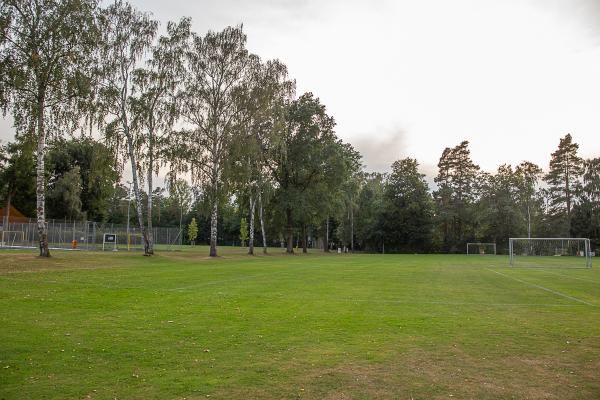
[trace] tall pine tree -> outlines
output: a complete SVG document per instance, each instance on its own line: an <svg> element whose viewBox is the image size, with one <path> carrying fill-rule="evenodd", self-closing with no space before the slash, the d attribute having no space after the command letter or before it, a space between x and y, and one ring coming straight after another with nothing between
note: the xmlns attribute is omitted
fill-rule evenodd
<svg viewBox="0 0 600 400"><path fill-rule="evenodd" d="M568 235L571 219L571 212L581 186L581 177L583 173L583 160L577 155L579 145L573 142L571 135L567 134L564 138L561 138L558 148L551 156L549 172L544 178L548 186L549 212L552 218L555 234L563 236Z"/></svg>

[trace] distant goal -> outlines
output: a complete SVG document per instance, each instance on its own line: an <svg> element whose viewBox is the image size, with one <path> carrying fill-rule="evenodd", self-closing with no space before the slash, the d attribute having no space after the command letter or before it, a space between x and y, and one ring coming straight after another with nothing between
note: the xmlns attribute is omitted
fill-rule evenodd
<svg viewBox="0 0 600 400"><path fill-rule="evenodd" d="M513 267L550 267L573 268L591 268L592 264L590 240L586 238L509 238L509 251L510 265Z"/></svg>
<svg viewBox="0 0 600 400"><path fill-rule="evenodd" d="M496 255L496 243L488 243L475 242L471 243L467 243L467 255Z"/></svg>
<svg viewBox="0 0 600 400"><path fill-rule="evenodd" d="M16 248L27 247L27 243L25 241L25 231L2 231L0 234L0 247L5 247Z"/></svg>

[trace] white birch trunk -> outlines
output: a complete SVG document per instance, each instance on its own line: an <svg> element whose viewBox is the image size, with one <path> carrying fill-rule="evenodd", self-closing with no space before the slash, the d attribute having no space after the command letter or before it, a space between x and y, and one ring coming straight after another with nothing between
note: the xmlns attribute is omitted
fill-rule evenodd
<svg viewBox="0 0 600 400"><path fill-rule="evenodd" d="M261 228L263 251L264 254L267 254L267 245L265 229L263 216L263 212L262 197L260 191L258 195L259 207L259 216Z"/></svg>
<svg viewBox="0 0 600 400"><path fill-rule="evenodd" d="M37 225L39 241L40 257L50 257L48 242L48 236L47 227L45 221L45 142L46 138L44 124L44 108L45 106L43 97L41 97L38 103L38 117L37 124L38 134L37 157L36 180L36 199Z"/></svg>
<svg viewBox="0 0 600 400"><path fill-rule="evenodd" d="M152 217L152 213L153 201L152 197L153 189L153 166L152 145L150 145L149 153L149 160L147 176L148 184L148 191L147 214L147 219L148 241L148 254L154 254L153 245L153 238Z"/></svg>
<svg viewBox="0 0 600 400"><path fill-rule="evenodd" d="M213 200L213 205L211 213L210 241L210 250L209 254L212 258L217 256L217 237L218 207L218 200L215 195L215 197Z"/></svg>
<svg viewBox="0 0 600 400"><path fill-rule="evenodd" d="M254 218L256 201L252 195L250 198L250 212L249 233L249 239L248 254L250 255L254 255Z"/></svg>

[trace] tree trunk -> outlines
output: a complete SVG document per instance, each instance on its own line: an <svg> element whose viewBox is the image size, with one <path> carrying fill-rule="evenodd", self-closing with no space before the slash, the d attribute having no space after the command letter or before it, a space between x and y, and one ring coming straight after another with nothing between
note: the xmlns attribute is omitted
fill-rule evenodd
<svg viewBox="0 0 600 400"><path fill-rule="evenodd" d="M38 111L37 126L38 134L37 157L36 180L36 199L37 225L39 241L40 257L50 257L50 253L48 243L48 233L45 218L45 143L46 137L44 125L44 112L45 102L43 96L40 96L40 100L38 102Z"/></svg>
<svg viewBox="0 0 600 400"><path fill-rule="evenodd" d="M210 238L210 246L209 257L217 257L217 233L218 211L218 200L215 195L215 197L213 200L213 205L211 215Z"/></svg>
<svg viewBox="0 0 600 400"><path fill-rule="evenodd" d="M293 248L293 233L292 214L292 210L289 206L286 210L287 228L286 227L287 233L287 248L286 252L289 254L293 254L294 253Z"/></svg>
<svg viewBox="0 0 600 400"><path fill-rule="evenodd" d="M129 133L128 125L124 122L124 127L126 131L126 136L130 161L132 170L132 177L136 210L138 219L138 223L144 242L144 255L147 256L151 255L149 252L149 245L148 234L145 228L143 218L143 210L137 172L137 164L133 146L133 139Z"/></svg>
<svg viewBox="0 0 600 400"><path fill-rule="evenodd" d="M249 239L248 254L250 255L254 255L254 222L255 206L256 202L252 195L250 201L250 212L249 233Z"/></svg>
<svg viewBox="0 0 600 400"><path fill-rule="evenodd" d="M258 196L259 206L259 216L261 228L263 251L264 254L267 254L267 244L265 230L263 216L263 209L261 193L259 192Z"/></svg>
<svg viewBox="0 0 600 400"><path fill-rule="evenodd" d="M11 202L13 193L12 188L10 182L8 188L7 200L5 208L4 219L3 224L3 228L6 232L10 230L10 214Z"/></svg>
<svg viewBox="0 0 600 400"><path fill-rule="evenodd" d="M325 228L326 228L325 236L324 251L326 252L330 252L329 237L329 216L327 216L326 220L326 224Z"/></svg>
<svg viewBox="0 0 600 400"><path fill-rule="evenodd" d="M152 197L153 189L153 168L152 145L150 142L149 147L149 161L147 174L148 186L147 216L148 246L148 254L150 255L154 254L153 245L153 239L152 216L152 211L153 201Z"/></svg>
<svg viewBox="0 0 600 400"><path fill-rule="evenodd" d="M527 208L528 226L528 237L530 240L531 236L531 220L530 207L528 201L527 204Z"/></svg>
<svg viewBox="0 0 600 400"><path fill-rule="evenodd" d="M302 251L303 253L307 253L307 232L306 226L303 225L302 232L302 237L303 247Z"/></svg>
<svg viewBox="0 0 600 400"><path fill-rule="evenodd" d="M181 206L180 209L179 230L179 234L180 234L182 239L183 239L182 224L183 210L183 206ZM183 240L182 241L183 243Z"/></svg>
<svg viewBox="0 0 600 400"><path fill-rule="evenodd" d="M353 206L351 201L350 213L351 229L351 251L353 254L354 250L354 225L353 210Z"/></svg>

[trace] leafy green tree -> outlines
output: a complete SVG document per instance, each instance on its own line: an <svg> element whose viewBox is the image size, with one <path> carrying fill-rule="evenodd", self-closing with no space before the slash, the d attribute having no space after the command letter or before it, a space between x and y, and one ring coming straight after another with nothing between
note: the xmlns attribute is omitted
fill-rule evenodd
<svg viewBox="0 0 600 400"><path fill-rule="evenodd" d="M343 144L336 136L333 130L335 123L333 118L326 113L325 106L309 92L295 100L289 103L284 127L269 139L265 148L269 153L269 167L271 175L276 184L276 189L273 200L281 213L286 226L285 233L287 240L287 253L293 253L293 243L294 223L298 222L305 242L306 225L315 219L320 205L315 203L321 193L336 192L344 180L337 176L338 172L351 172L349 163L351 147Z"/></svg>
<svg viewBox="0 0 600 400"><path fill-rule="evenodd" d="M268 138L275 133L285 116L285 100L290 96L294 89L294 83L287 79L287 69L284 64L276 60L264 63L257 57L252 57L248 64L246 77L241 83L235 98L237 111L235 118L236 139L232 143L228 175L233 189L241 199L247 198L250 230L248 253L254 255L254 231L256 210L257 206L263 244L263 253L267 252L263 212L263 197L268 194L271 185L269 172L267 167L268 163L267 153L264 149Z"/></svg>
<svg viewBox="0 0 600 400"><path fill-rule="evenodd" d="M583 183L579 203L573 206L570 232L572 237L585 237L590 238L594 248L600 247L600 158L595 158L584 161Z"/></svg>
<svg viewBox="0 0 600 400"><path fill-rule="evenodd" d="M191 188L189 184L186 180L182 179L175 179L168 182L169 197L174 201L177 206L179 210L179 227L181 232L182 227L182 223L184 214L188 212L191 206L192 200L192 192Z"/></svg>
<svg viewBox="0 0 600 400"><path fill-rule="evenodd" d="M134 197L139 227L144 240L144 255L152 255L151 240L143 220L142 196L140 188L140 180L138 174L143 167L138 157L145 138L137 127L136 119L142 118L141 112L135 107L135 95L140 88L134 82L136 68L140 66L143 56L149 49L156 34L158 23L147 14L134 9L129 3L118 0L105 8L99 17L102 35L97 59L99 80L97 112L101 123L106 125L105 132L107 143L116 151L120 151L124 139L126 148L126 157L131 167Z"/></svg>
<svg viewBox="0 0 600 400"><path fill-rule="evenodd" d="M66 0L62 1L44 0L5 0L0 3L0 81L0 105L5 115L10 107L17 132L34 134L37 142L36 161L36 209L40 256L49 257L45 202L46 193L45 172L45 153L47 136L73 130L81 120L82 101L89 92L89 66L93 64L89 57L95 44L96 32L95 16L96 0Z"/></svg>
<svg viewBox="0 0 600 400"><path fill-rule="evenodd" d="M193 246L195 243L198 233L198 226L195 218L193 218L188 226L188 238Z"/></svg>
<svg viewBox="0 0 600 400"><path fill-rule="evenodd" d="M567 235L569 229L572 209L581 186L581 177L583 173L583 161L578 155L579 144L573 142L571 135L568 133L565 137L560 139L558 149L552 153L549 171L544 178L548 186L549 202L549 212L555 225L555 234L562 236Z"/></svg>
<svg viewBox="0 0 600 400"><path fill-rule="evenodd" d="M467 238L473 238L475 229L475 206L478 194L479 166L475 165L470 157L470 152L468 148L469 142L464 141L454 148L445 148L438 164L439 173L434 180L439 187L433 194L436 204L437 213L436 218L437 232L442 250L456 252L463 247Z"/></svg>
<svg viewBox="0 0 600 400"><path fill-rule="evenodd" d="M520 203L519 194L519 190L521 182L521 176L513 170L512 166L504 164L500 166L495 174L488 177L482 196L480 210L481 216L485 221L483 232L473 238L479 241L487 241L496 243L499 249L503 249L508 247L508 237L522 237L525 230L525 220L522 213L522 208L518 206Z"/></svg>
<svg viewBox="0 0 600 400"><path fill-rule="evenodd" d="M25 215L34 215L36 208L35 200L36 186L35 178L36 174L34 153L35 145L35 140L29 136L17 137L16 141L5 145L0 148L0 201L7 211L4 217L8 220L10 216L10 208L12 204Z"/></svg>
<svg viewBox="0 0 600 400"><path fill-rule="evenodd" d="M89 137L68 140L61 138L49 142L46 167L48 179L48 184L50 188L67 173L71 172L74 166L79 167L81 186L80 196L81 200L81 212L90 220L104 222L109 218L110 204L116 183L119 179L119 168L115 160L113 152L104 144ZM65 216L67 211L62 205L61 201L54 202L49 199L48 210L50 217L61 218ZM54 195L53 200L60 199Z"/></svg>
<svg viewBox="0 0 600 400"><path fill-rule="evenodd" d="M515 172L517 179L518 200L524 209L524 213L527 221L527 238L532 238L532 222L535 217L535 211L538 210L538 215L541 211L537 194L537 187L542 174L541 168L535 164L527 161L524 161L518 165Z"/></svg>
<svg viewBox="0 0 600 400"><path fill-rule="evenodd" d="M385 222L383 213L384 209L384 195L386 184L387 176L380 173L366 173L363 178L363 182L358 196L355 219L356 219L356 234L358 245L362 250L371 251L381 251L383 241L385 237L384 224Z"/></svg>
<svg viewBox="0 0 600 400"><path fill-rule="evenodd" d="M85 214L82 210L82 204L81 197L82 187L80 167L76 165L71 169L57 179L50 187L48 195L48 200L50 204L55 205L51 209L61 210L59 216L67 218L70 220L80 220L85 218Z"/></svg>
<svg viewBox="0 0 600 400"><path fill-rule="evenodd" d="M194 182L204 182L211 205L211 219L210 256L217 256L218 222L218 213L219 203L225 197L227 180L224 171L234 132L234 118L238 110L236 106L236 94L245 76L250 57L246 48L246 36L240 27L226 27L222 32L209 31L203 38L192 33L192 43L186 55L187 68L181 96L182 104L182 115L189 128L179 134L179 163L173 167L179 170L190 170Z"/></svg>
<svg viewBox="0 0 600 400"><path fill-rule="evenodd" d="M169 135L179 113L179 105L176 99L176 93L184 75L184 68L183 59L187 49L191 20L184 17L178 24L170 21L167 25L167 35L159 37L157 41L150 49L150 57L147 62L147 67L134 70L132 80L139 93L132 100L135 117L133 121L135 125L134 130L140 130L143 143L139 156L145 165L148 193L154 193L153 176L158 173L160 162L166 160L164 153L169 151L170 140ZM153 196L148 196L147 209L147 231L152 232ZM153 246L152 235L148 235L148 252L153 254Z"/></svg>
<svg viewBox="0 0 600 400"><path fill-rule="evenodd" d="M241 246L244 247L247 240L248 240L249 236L249 230L248 223L246 219L247 218L242 218L240 222L240 233L239 237L241 241Z"/></svg>
<svg viewBox="0 0 600 400"><path fill-rule="evenodd" d="M392 163L392 170L385 185L382 218L382 222L387 248L392 251L405 252L427 252L431 247L431 235L433 219L433 201L423 174L418 172L418 163L415 159L405 158Z"/></svg>

